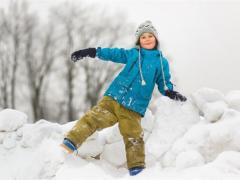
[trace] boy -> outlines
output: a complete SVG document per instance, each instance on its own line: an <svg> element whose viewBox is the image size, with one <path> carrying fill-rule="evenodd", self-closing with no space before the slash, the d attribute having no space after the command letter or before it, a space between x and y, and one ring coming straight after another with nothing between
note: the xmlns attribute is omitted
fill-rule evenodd
<svg viewBox="0 0 240 180"><path fill-rule="evenodd" d="M152 95L153 90L156 82L160 93L172 99L182 101L186 101L186 97L173 90L173 86L170 81L170 77L168 61L163 57L161 52L158 48L159 44L158 36L156 30L150 21L146 21L139 26L136 32L136 48L128 49L128 50L121 48L90 48L77 51L72 54L71 59L75 62L85 57L91 57L95 59L96 55L99 59L126 64L119 74L113 81L98 104L86 113L65 136L62 146L70 153L76 151L79 146L92 134L98 129L102 129L113 125L118 122L121 135L122 135L124 140L127 160L127 165L131 176L138 174L145 168L145 159L143 135L143 131L141 125L141 119L144 115Z"/></svg>

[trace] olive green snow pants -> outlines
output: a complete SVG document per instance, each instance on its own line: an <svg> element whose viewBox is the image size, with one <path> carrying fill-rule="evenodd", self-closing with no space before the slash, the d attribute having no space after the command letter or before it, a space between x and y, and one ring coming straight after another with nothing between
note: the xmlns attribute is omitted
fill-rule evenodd
<svg viewBox="0 0 240 180"><path fill-rule="evenodd" d="M84 115L66 135L66 138L70 139L78 148L86 139L86 138L93 134L96 130L101 129L112 126L118 122L121 135L122 134L125 145L126 155L128 168L139 166L145 167L145 155L144 150L143 131L141 125L141 115L133 111L127 109L110 97L105 96L98 102L99 103L95 106Z"/></svg>

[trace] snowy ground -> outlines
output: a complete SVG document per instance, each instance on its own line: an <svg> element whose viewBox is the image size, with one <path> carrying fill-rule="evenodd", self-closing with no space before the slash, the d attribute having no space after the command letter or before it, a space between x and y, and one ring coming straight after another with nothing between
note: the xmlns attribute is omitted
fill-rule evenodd
<svg viewBox="0 0 240 180"><path fill-rule="evenodd" d="M240 180L240 91L232 91L225 95L218 91L213 89L203 88L192 94L192 97L185 103L175 102L165 97L161 98L158 103L158 110L154 115L148 110L142 122L144 128L146 149L146 164L147 168L140 174L134 177L130 177L126 168L126 161L123 142L118 129L117 125L94 134L80 147L79 152L80 156L72 156L64 154L59 146L62 141L65 132L73 126L74 122L63 125L56 124L41 120L34 124L27 124L27 117L24 113L9 109L0 111L0 179L5 180L83 180L95 179L100 180L104 180L121 179L125 180L134 179L145 179L184 180Z"/></svg>

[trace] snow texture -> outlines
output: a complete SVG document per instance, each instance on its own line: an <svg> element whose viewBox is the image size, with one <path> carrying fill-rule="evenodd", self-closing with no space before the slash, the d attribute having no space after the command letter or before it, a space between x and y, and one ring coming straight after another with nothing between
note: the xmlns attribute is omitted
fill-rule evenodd
<svg viewBox="0 0 240 180"><path fill-rule="evenodd" d="M190 180L211 180L215 179L226 180L240 180L240 91L232 91L225 95L215 89L203 88L194 92L187 102L182 103L173 101L166 97L162 97L157 101L158 109L154 114L148 109L146 115L141 121L144 131L144 136L146 156L146 169L140 174L136 178L141 179ZM24 113L10 109L0 110L0 179L9 180L42 180L91 179L106 180L121 179L126 180L135 178L129 176L126 166L126 161L124 144L117 125L95 133L90 137L86 141L79 149L79 156L75 156L66 154L59 145L61 143L65 133L72 128L76 121L62 125L41 120L34 124L27 123L27 117Z"/></svg>
<svg viewBox="0 0 240 180"><path fill-rule="evenodd" d="M5 109L1 111L0 112L0 132L3 131L7 132L14 131L23 126L27 121L27 115L21 112L15 110L9 109Z"/></svg>

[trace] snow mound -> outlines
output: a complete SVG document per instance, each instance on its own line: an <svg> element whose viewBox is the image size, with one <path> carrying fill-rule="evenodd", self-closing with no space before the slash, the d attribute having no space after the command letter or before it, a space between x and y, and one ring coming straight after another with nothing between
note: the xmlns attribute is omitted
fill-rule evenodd
<svg viewBox="0 0 240 180"><path fill-rule="evenodd" d="M238 111L240 111L240 90L237 91L237 90L233 91L230 91L226 96L226 102L228 103L229 107Z"/></svg>
<svg viewBox="0 0 240 180"><path fill-rule="evenodd" d="M55 123L51 123L45 120L41 120L33 124L26 124L25 126L18 130L19 134L21 134L22 135L21 146L25 148L30 147L34 147L38 146L41 142L45 141L45 139L59 139L63 138L63 132L60 125Z"/></svg>
<svg viewBox="0 0 240 180"><path fill-rule="evenodd" d="M5 132L14 131L23 126L27 121L27 115L25 113L11 109L5 109L1 111L0 112L0 133L1 131Z"/></svg>
<svg viewBox="0 0 240 180"><path fill-rule="evenodd" d="M173 101L166 97L162 97L158 102L158 108L155 117L153 128L149 137L145 140L146 146L146 153L152 155L157 160L169 150L174 142L180 137L184 135L188 130L191 126L199 122L200 118L198 114L198 110L189 102L183 103Z"/></svg>
<svg viewBox="0 0 240 180"><path fill-rule="evenodd" d="M219 91L207 88L202 88L192 94L192 99L184 103L173 101L166 97L161 97L157 102L158 107L155 115L148 109L146 115L141 121L144 132L146 163L146 169L135 178L139 179L192 180L200 180L204 179L209 180L216 179L225 180L229 179L234 180L240 180L240 130L239 91L231 91L225 96ZM109 180L118 179L129 180L133 178L129 176L126 164L125 150L123 140L118 128L118 123L114 126L95 133L86 140L79 149L79 156L65 154L59 146L63 139L65 133L71 129L76 122L72 122L62 125L41 120L33 124L28 124L26 115L18 111L9 109L0 111L0 179L9 180L43 180L90 179Z"/></svg>
<svg viewBox="0 0 240 180"><path fill-rule="evenodd" d="M217 90L208 88L202 88L200 89L194 93L192 95L193 102L195 103L198 108L200 112L208 121L213 122L217 121L220 119L224 112L228 107L227 103L225 102L225 98L224 94Z"/></svg>
<svg viewBox="0 0 240 180"><path fill-rule="evenodd" d="M177 156L176 161L176 167L179 169L183 169L191 167L203 165L204 163L204 159L200 153L198 151L194 150L190 150L182 152Z"/></svg>
<svg viewBox="0 0 240 180"><path fill-rule="evenodd" d="M228 110L230 111L226 111L221 120L216 123L209 123L205 121L200 122L191 127L182 137L175 141L170 151L166 153L163 159L163 164L166 166L186 166L186 164L182 164L178 162L186 152L193 151L198 153L204 159L199 161L200 165L203 162L207 163L213 161L220 154L226 151L240 151L240 143L239 145L240 134L239 130L240 124L240 113L235 111L233 114L233 110ZM187 161L187 167L189 163L193 166L198 165L193 158L191 163L189 158Z"/></svg>

